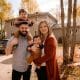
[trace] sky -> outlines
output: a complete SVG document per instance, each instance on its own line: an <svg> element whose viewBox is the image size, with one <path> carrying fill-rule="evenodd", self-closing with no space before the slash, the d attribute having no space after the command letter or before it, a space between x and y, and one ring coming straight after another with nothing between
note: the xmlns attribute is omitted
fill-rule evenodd
<svg viewBox="0 0 80 80"><path fill-rule="evenodd" d="M54 9L59 6L59 0L55 1L57 0L52 1L54 0L38 0L38 3L40 6L41 11L48 11L52 8L54 8Z"/></svg>
<svg viewBox="0 0 80 80"><path fill-rule="evenodd" d="M56 8L61 7L59 6L60 2L59 1L61 0L37 0L37 1L39 5L40 11L48 12L49 11L52 9L58 9ZM12 5L12 11L15 17L16 14L17 15L18 15L18 11L20 7L21 3L21 0L8 0L8 3L9 1ZM80 4L80 0L76 0L78 1L78 4Z"/></svg>
<svg viewBox="0 0 80 80"><path fill-rule="evenodd" d="M18 15L18 11L20 8L21 0L8 0L8 2L10 2L12 6L12 13L14 16Z"/></svg>

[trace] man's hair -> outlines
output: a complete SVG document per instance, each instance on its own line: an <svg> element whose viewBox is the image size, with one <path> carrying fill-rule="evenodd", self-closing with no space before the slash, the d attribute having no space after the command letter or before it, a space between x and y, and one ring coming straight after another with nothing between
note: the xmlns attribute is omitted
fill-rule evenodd
<svg viewBox="0 0 80 80"><path fill-rule="evenodd" d="M20 9L19 12L19 14L23 13L27 13L24 9Z"/></svg>

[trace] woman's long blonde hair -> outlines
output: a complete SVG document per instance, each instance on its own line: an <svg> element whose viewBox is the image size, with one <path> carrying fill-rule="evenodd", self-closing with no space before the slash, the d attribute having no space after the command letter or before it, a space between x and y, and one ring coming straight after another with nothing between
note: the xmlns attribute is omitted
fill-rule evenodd
<svg viewBox="0 0 80 80"><path fill-rule="evenodd" d="M40 28L41 24L45 23L47 25L48 31L48 36L51 36L51 34L54 40L55 45L57 45L57 41L52 31L52 29L49 25L47 21L43 20L45 21L41 21L39 24L38 29L38 33L40 36L43 42L44 38L43 34L40 32Z"/></svg>

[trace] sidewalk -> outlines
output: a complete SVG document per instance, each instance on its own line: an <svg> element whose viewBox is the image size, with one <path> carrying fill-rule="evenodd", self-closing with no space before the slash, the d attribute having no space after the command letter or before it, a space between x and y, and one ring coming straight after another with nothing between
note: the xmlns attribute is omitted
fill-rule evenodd
<svg viewBox="0 0 80 80"><path fill-rule="evenodd" d="M0 80L11 80L11 76L12 72L11 73L12 69L12 55L7 56L3 55L0 55ZM33 71L35 67L34 64L32 69L31 73L32 71L31 75L31 79L29 80L37 80L36 73L33 72L35 71Z"/></svg>
<svg viewBox="0 0 80 80"><path fill-rule="evenodd" d="M11 73L12 69L12 65L11 62L12 64L11 59L12 55L8 56L3 55L5 56L0 55L0 80L11 80L11 75L12 71Z"/></svg>

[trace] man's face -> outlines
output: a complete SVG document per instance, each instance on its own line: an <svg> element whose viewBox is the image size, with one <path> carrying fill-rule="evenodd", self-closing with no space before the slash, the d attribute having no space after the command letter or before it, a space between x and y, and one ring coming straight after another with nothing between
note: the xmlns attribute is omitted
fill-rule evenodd
<svg viewBox="0 0 80 80"><path fill-rule="evenodd" d="M19 31L22 36L26 36L26 35L29 30L29 26L25 24L21 24L19 27Z"/></svg>
<svg viewBox="0 0 80 80"><path fill-rule="evenodd" d="M27 14L28 13L22 12L19 14L20 18L27 18Z"/></svg>

